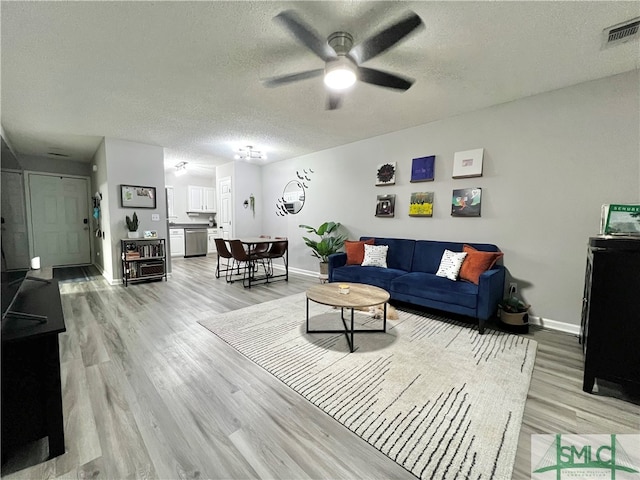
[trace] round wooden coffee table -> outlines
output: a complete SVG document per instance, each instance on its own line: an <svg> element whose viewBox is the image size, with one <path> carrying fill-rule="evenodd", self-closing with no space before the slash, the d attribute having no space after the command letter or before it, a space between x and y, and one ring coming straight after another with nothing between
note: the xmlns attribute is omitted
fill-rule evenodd
<svg viewBox="0 0 640 480"><path fill-rule="evenodd" d="M306 333L344 333L352 353L354 350L354 333L386 333L386 323L387 303L390 297L389 293L381 288L364 284L340 282L342 283L329 283L313 286L306 291ZM344 330L309 330L309 301L341 308L341 319L344 326ZM378 330L364 329L354 329L354 308L375 306L383 303L383 328ZM350 326L348 326L344 315L344 308L351 309ZM345 294L340 292L340 286L349 286L349 293Z"/></svg>

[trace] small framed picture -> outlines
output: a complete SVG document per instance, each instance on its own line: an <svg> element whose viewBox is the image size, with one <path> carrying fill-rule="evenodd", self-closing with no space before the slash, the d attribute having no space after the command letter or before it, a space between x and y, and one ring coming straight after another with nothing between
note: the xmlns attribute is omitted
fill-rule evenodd
<svg viewBox="0 0 640 480"><path fill-rule="evenodd" d="M157 231L153 230L149 231L144 231L144 238L153 239L158 237L157 235Z"/></svg>
<svg viewBox="0 0 640 480"><path fill-rule="evenodd" d="M376 211L375 216L380 217L393 217L395 208L395 194L390 194L388 195L378 195L377 200Z"/></svg>
<svg viewBox="0 0 640 480"><path fill-rule="evenodd" d="M471 150L454 153L454 161L452 178L465 178L482 176L483 164L483 154L484 148Z"/></svg>
<svg viewBox="0 0 640 480"><path fill-rule="evenodd" d="M396 162L390 162L378 165L376 173L376 186L391 185L395 184L396 166Z"/></svg>

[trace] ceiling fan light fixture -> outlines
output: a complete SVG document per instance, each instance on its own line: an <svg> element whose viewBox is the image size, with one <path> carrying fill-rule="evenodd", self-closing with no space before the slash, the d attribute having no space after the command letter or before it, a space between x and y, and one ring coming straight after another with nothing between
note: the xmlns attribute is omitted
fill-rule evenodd
<svg viewBox="0 0 640 480"><path fill-rule="evenodd" d="M263 151L255 150L253 146L247 146L243 148L239 148L237 152L234 156L234 159L239 160L267 160L267 155Z"/></svg>
<svg viewBox="0 0 640 480"><path fill-rule="evenodd" d="M327 87L333 90L344 90L354 85L357 79L355 64L345 56L340 56L337 60L331 61L327 63L325 70L324 82Z"/></svg>

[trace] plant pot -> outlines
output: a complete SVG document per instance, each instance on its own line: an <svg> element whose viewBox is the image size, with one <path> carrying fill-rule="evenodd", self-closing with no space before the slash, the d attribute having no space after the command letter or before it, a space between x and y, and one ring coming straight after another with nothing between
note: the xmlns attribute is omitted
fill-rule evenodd
<svg viewBox="0 0 640 480"><path fill-rule="evenodd" d="M321 262L319 263L320 267L320 274L323 275L327 275L328 273L328 262Z"/></svg>
<svg viewBox="0 0 640 480"><path fill-rule="evenodd" d="M128 238L133 239L141 238L140 237L139 231L129 231L128 234Z"/></svg>
<svg viewBox="0 0 640 480"><path fill-rule="evenodd" d="M513 332L522 333L528 333L529 329L528 315L528 311L511 313L512 312L507 312L501 309L498 310L501 324L506 329Z"/></svg>

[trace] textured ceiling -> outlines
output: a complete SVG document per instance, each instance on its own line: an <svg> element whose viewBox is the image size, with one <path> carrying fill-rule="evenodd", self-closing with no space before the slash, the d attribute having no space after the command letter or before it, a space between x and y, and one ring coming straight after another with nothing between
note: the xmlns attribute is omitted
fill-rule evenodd
<svg viewBox="0 0 640 480"><path fill-rule="evenodd" d="M294 157L543 92L639 68L639 41L602 50L602 29L640 15L640 2L149 2L1 2L1 121L9 143L18 155L62 154L76 160L89 161L104 136L166 147L166 166L186 160L201 173L233 159L233 150L246 144L267 152L270 162ZM321 77L271 89L263 87L259 79L323 67L322 61L295 40L272 18L284 9L293 9L324 37L337 30L350 31L356 44L413 9L422 19L426 27L397 46L364 65L413 77L417 82L405 94L360 83L348 94L341 110L325 111L325 93Z"/></svg>

